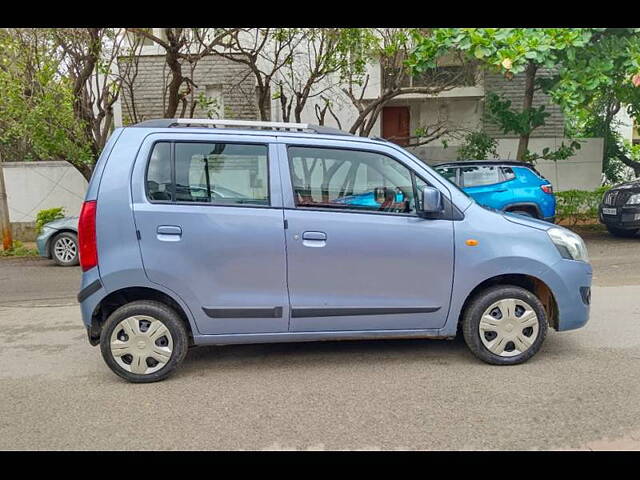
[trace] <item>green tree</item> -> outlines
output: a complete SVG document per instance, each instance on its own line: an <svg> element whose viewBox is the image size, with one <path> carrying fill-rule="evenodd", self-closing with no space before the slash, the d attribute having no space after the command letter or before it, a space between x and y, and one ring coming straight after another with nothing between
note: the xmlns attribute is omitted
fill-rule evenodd
<svg viewBox="0 0 640 480"><path fill-rule="evenodd" d="M67 160L80 164L91 161L90 142L86 136L82 125L74 115L74 100L72 84L68 77L61 74L62 56L49 35L39 29L0 29L0 129L0 146L5 160Z"/></svg>
<svg viewBox="0 0 640 480"><path fill-rule="evenodd" d="M608 178L613 181L620 180L619 161L633 169L636 177L640 177L640 163L635 149L624 143L617 131L616 114L624 107L632 117L640 118L640 28L610 28L599 29L585 46L579 49L569 49L563 52L563 58L557 75L543 82L543 87L563 109L568 122L568 128L574 135L604 137L604 148L603 169Z"/></svg>
<svg viewBox="0 0 640 480"><path fill-rule="evenodd" d="M522 108L516 111L510 109L511 105L502 105L501 112L512 112L509 118L503 116L503 120L512 122L504 124L512 131L519 135L517 159L523 161L533 159L527 148L532 130L544 124L545 113L543 108L533 106L534 93L542 87L537 80L537 74L541 68L553 69L558 67L560 61L564 58L562 53L568 49L578 49L587 44L598 29L572 28L444 28L433 30L430 35L417 34L416 39L416 46L410 59L410 65L419 71L433 67L435 59L451 51L464 52L467 56L480 62L488 69L503 73L508 80L517 74L523 73L525 77L524 95Z"/></svg>

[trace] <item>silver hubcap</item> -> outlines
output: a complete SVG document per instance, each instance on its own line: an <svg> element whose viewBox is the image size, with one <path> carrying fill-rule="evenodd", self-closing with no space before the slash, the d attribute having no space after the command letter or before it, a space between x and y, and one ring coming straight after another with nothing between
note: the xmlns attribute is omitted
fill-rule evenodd
<svg viewBox="0 0 640 480"><path fill-rule="evenodd" d="M77 252L77 248L75 242L71 239L67 237L63 237L58 239L55 243L54 247L54 251L57 258L61 261L65 262L69 262L75 257Z"/></svg>
<svg viewBox="0 0 640 480"><path fill-rule="evenodd" d="M137 374L150 374L159 370L167 364L171 357L173 349L173 341L170 332L162 322L152 317L141 315L136 315L122 320L112 332L110 343L111 352L116 362L125 370Z"/></svg>
<svg viewBox="0 0 640 480"><path fill-rule="evenodd" d="M485 347L494 354L505 357L515 356L525 352L532 346L538 336L539 330L538 318L532 307L522 300L510 298L498 301L487 308L482 316L479 326L480 337Z"/></svg>

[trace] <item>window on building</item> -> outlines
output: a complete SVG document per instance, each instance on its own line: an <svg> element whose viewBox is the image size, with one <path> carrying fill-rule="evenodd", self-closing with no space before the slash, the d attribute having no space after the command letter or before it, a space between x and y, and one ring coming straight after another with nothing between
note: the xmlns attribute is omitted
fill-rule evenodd
<svg viewBox="0 0 640 480"><path fill-rule="evenodd" d="M222 85L207 85L205 88L205 105L202 105L205 115L209 118L220 119L225 117L224 110L224 106L223 89Z"/></svg>

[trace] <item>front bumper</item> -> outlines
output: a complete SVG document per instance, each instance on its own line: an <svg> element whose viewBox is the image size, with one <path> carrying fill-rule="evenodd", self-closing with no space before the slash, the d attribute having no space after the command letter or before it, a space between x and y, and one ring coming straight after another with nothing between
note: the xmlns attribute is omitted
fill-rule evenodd
<svg viewBox="0 0 640 480"><path fill-rule="evenodd" d="M601 204L599 210L599 221L603 224L612 226L619 229L635 229L640 228L640 206L624 206L626 205L611 207L604 207L605 208L616 208L616 215L603 214L603 207Z"/></svg>
<svg viewBox="0 0 640 480"><path fill-rule="evenodd" d="M55 232L55 231L49 229L45 229L45 231L36 238L36 243L38 251L40 256L48 258L51 258L50 250L48 247L48 243L50 239Z"/></svg>
<svg viewBox="0 0 640 480"><path fill-rule="evenodd" d="M545 280L553 293L558 309L558 318L557 331L563 331L576 329L585 325L589 319L591 298L592 268L590 264L584 262L562 259L552 266L547 272Z"/></svg>

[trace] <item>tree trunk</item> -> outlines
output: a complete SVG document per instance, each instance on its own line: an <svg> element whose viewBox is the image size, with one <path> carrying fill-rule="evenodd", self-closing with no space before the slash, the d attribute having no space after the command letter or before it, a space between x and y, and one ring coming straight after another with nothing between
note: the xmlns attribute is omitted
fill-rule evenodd
<svg viewBox="0 0 640 480"><path fill-rule="evenodd" d="M166 56L166 62L171 71L171 80L168 86L168 102L164 117L167 118L174 118L176 114L180 101L179 96L179 90L183 81L181 65L177 56L173 51L167 49Z"/></svg>
<svg viewBox="0 0 640 480"><path fill-rule="evenodd" d="M530 62L527 67L525 73L525 90L524 94L523 107L522 111L524 112L531 109L533 102L535 82L537 67L534 63ZM527 133L521 134L519 141L516 159L519 161L523 161L528 149L529 140L531 131L529 130Z"/></svg>
<svg viewBox="0 0 640 480"><path fill-rule="evenodd" d="M624 164L632 169L636 178L640 178L640 162L632 160L632 159L627 156L623 154L622 153L619 157L619 158Z"/></svg>

